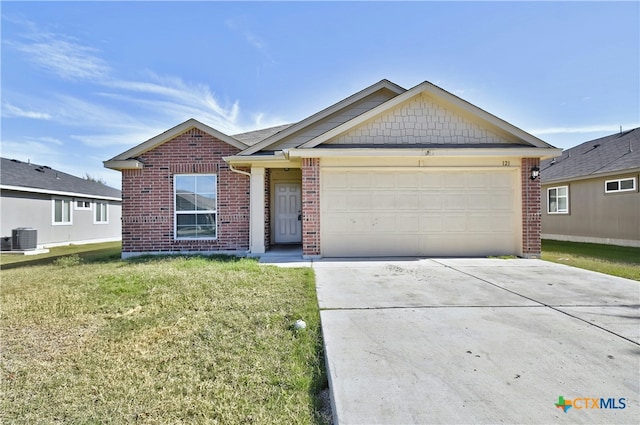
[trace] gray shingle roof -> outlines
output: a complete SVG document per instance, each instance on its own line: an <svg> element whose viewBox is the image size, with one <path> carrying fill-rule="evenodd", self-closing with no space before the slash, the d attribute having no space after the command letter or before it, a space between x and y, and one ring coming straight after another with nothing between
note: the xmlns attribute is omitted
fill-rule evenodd
<svg viewBox="0 0 640 425"><path fill-rule="evenodd" d="M542 183L553 181L567 180L620 171L640 170L640 127L624 132L615 134L586 142L562 152L562 156L541 162L541 179Z"/></svg>
<svg viewBox="0 0 640 425"><path fill-rule="evenodd" d="M253 131L234 135L232 137L241 142L249 146L251 146L279 132L284 130L294 124L287 124Z"/></svg>
<svg viewBox="0 0 640 425"><path fill-rule="evenodd" d="M117 189L95 182L74 176L51 168L47 166L26 163L16 160L4 158L0 158L0 184L5 185L60 192L67 192L86 195L89 197L100 197L121 198L121 191Z"/></svg>

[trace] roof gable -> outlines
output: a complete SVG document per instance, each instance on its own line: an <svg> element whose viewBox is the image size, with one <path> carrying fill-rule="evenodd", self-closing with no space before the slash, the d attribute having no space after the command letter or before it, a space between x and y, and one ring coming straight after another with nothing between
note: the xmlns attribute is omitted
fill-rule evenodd
<svg viewBox="0 0 640 425"><path fill-rule="evenodd" d="M407 90L387 80L382 80L313 115L269 137L240 153L240 155L249 155L262 150L274 150L289 147L295 147L330 129L340 125L346 121L371 109L406 91Z"/></svg>
<svg viewBox="0 0 640 425"><path fill-rule="evenodd" d="M437 145L475 145L512 144L544 148L551 148L552 146L497 117L428 82L424 82L411 89L343 124L303 144L299 148L312 148L322 144L341 145L366 144L416 145L420 144Z"/></svg>
<svg viewBox="0 0 640 425"><path fill-rule="evenodd" d="M51 168L47 166L30 163L26 163L16 160L1 158L0 168L1 172L1 185L3 189L11 189L42 193L53 193L74 195L81 195L92 198L103 198L121 200L121 191L98 182L92 181L74 176Z"/></svg>
<svg viewBox="0 0 640 425"><path fill-rule="evenodd" d="M551 160L546 160L541 163L541 177L543 182L559 181L576 179L611 173L633 171L640 171L640 127L628 131L588 141L564 151L561 156Z"/></svg>
<svg viewBox="0 0 640 425"><path fill-rule="evenodd" d="M136 157L157 147L194 128L201 130L203 132L215 137L224 142L241 150L246 149L248 145L207 125L200 122L192 118L140 144L120 154L109 160L104 162L105 167L114 169L133 168L138 168Z"/></svg>

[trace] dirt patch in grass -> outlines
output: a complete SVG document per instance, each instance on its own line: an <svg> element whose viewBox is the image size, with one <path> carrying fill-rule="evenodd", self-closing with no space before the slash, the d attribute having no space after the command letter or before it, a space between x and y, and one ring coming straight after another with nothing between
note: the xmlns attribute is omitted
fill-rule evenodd
<svg viewBox="0 0 640 425"><path fill-rule="evenodd" d="M303 424L326 423L320 393L327 387L313 274L310 269L291 269L261 266L249 259L231 261L201 257L164 257L131 261L66 261L37 266L14 268L0 272L2 283L0 323L2 334L0 420L4 423L177 423L260 423ZM295 331L292 325L299 317L307 322L305 331Z"/></svg>

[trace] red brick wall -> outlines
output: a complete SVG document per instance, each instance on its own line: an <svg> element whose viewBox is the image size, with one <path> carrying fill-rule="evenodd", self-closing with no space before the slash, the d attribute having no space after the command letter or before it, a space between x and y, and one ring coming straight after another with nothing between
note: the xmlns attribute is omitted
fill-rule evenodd
<svg viewBox="0 0 640 425"><path fill-rule="evenodd" d="M302 222L303 256L320 256L320 162L319 158L302 158L302 213L303 217Z"/></svg>
<svg viewBox="0 0 640 425"><path fill-rule="evenodd" d="M138 157L146 165L140 170L122 170L122 233L123 253L187 251L247 250L249 245L249 180L247 176L232 172L221 158L237 154L239 150L197 129L192 129ZM174 174L196 174L209 173L218 175L218 238L214 240L174 240L174 221L173 178Z"/></svg>
<svg viewBox="0 0 640 425"><path fill-rule="evenodd" d="M523 256L529 258L540 258L541 250L541 201L540 178L531 181L531 168L535 166L539 167L539 158L523 158L521 161L522 203L523 208L522 211L522 232Z"/></svg>
<svg viewBox="0 0 640 425"><path fill-rule="evenodd" d="M264 234L265 239L264 243L265 245L265 249L269 251L271 239L271 206L270 183L270 169L265 169L264 189L265 207L265 216L264 220L265 236Z"/></svg>

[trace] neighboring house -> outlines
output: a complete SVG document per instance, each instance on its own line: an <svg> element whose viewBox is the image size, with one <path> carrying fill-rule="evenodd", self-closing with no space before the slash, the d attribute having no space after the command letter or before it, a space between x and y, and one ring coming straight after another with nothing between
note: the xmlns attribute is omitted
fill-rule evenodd
<svg viewBox="0 0 640 425"><path fill-rule="evenodd" d="M234 252L262 254L275 244L301 244L304 257L407 256L460 256L515 255L538 258L540 251L540 180L531 178L532 170L538 168L540 158L556 157L562 151L426 81L409 90L383 80L295 124L243 134L232 137L195 120L189 120L105 162L105 167L123 171L123 256L168 252Z"/></svg>
<svg viewBox="0 0 640 425"><path fill-rule="evenodd" d="M37 230L37 246L41 247L121 240L121 191L99 183L80 178L43 166L11 159L1 158L0 171L1 209L0 230L2 238L11 237L14 229L21 228L33 228Z"/></svg>
<svg viewBox="0 0 640 425"><path fill-rule="evenodd" d="M640 194L639 190L640 168L640 127L583 143L563 152L562 156L542 162L541 169L543 208L542 224L543 238L581 242L599 243L640 247Z"/></svg>

